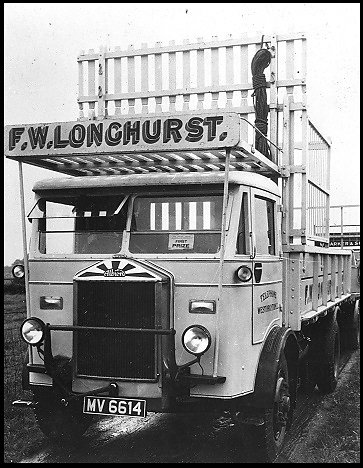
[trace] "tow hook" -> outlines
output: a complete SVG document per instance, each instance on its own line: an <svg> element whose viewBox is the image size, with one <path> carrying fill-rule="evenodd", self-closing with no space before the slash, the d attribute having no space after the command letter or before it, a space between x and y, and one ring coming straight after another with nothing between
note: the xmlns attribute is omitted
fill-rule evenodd
<svg viewBox="0 0 363 468"><path fill-rule="evenodd" d="M118 395L118 387L117 383L113 383L115 382L109 384L109 395L115 397L119 396Z"/></svg>
<svg viewBox="0 0 363 468"><path fill-rule="evenodd" d="M108 396L113 397L117 397L118 395L118 387L117 383L113 382L108 385L104 387L88 392L81 394L76 394L68 396L68 398L61 398L60 403L65 407L69 406L70 401L82 398L86 396L93 395L103 394L107 392L108 392Z"/></svg>

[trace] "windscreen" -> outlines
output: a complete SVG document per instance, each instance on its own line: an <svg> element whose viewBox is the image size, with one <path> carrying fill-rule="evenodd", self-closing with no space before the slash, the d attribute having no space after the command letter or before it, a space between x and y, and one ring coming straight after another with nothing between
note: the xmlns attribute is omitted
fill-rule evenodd
<svg viewBox="0 0 363 468"><path fill-rule="evenodd" d="M39 241L39 251L43 254L88 254L96 253L103 254L120 252L123 232L126 228L127 210L127 196L101 196L99 197L56 198L48 199L44 198L40 199L30 213L29 218L38 220Z"/></svg>
<svg viewBox="0 0 363 468"><path fill-rule="evenodd" d="M129 250L134 253L168 253L173 254L182 252L189 253L215 253L219 250L221 234L223 195L199 195L197 196L139 197L135 198L133 208Z"/></svg>

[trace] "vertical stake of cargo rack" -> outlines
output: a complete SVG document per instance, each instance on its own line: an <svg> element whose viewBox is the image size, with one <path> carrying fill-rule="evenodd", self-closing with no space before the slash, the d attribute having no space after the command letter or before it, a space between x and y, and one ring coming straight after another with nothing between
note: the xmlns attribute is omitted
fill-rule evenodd
<svg viewBox="0 0 363 468"><path fill-rule="evenodd" d="M230 162L230 155L231 149L226 147L225 171L224 184L223 199L222 220L221 243L219 270L218 295L217 298L217 310L215 340L214 356L213 375L215 377L217 377L218 370L219 348L219 327L222 310L223 272L225 252L226 236L226 223L228 195L229 176Z"/></svg>
<svg viewBox="0 0 363 468"><path fill-rule="evenodd" d="M22 162L20 161L18 162L19 174L20 196L21 202L21 209L22 231L23 250L24 260L25 285L26 299L26 303L27 317L31 316L30 315L30 297L29 293L28 272L28 259L27 250L26 227L26 220L25 209L24 192L23 177Z"/></svg>

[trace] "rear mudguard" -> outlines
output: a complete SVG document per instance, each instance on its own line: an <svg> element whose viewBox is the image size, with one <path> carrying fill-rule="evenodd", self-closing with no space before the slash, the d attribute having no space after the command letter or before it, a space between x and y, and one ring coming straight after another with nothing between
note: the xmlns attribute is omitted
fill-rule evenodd
<svg viewBox="0 0 363 468"><path fill-rule="evenodd" d="M281 354L284 353L288 364L291 401L294 407L296 403L297 377L298 373L299 347L295 333L290 328L280 327L274 327L270 332L264 344L259 361L256 375L254 392L243 398L243 405L258 408L270 408L273 406L278 364Z"/></svg>

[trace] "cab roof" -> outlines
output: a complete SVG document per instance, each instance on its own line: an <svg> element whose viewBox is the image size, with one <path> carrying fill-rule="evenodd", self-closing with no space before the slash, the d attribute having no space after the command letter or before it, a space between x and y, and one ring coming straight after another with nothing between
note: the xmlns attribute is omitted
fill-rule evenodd
<svg viewBox="0 0 363 468"><path fill-rule="evenodd" d="M58 190L83 189L112 188L133 187L137 188L155 186L174 186L197 185L206 185L211 184L220 185L224 183L225 174L222 172L170 173L158 173L102 176L74 177L46 179L36 182L32 190L37 193L45 191ZM235 185L246 185L265 190L275 195L279 195L278 185L267 177L252 172L242 171L230 171L228 179L230 184Z"/></svg>

